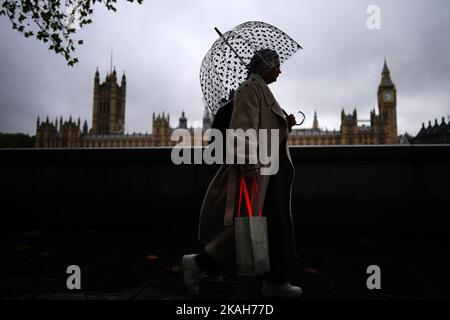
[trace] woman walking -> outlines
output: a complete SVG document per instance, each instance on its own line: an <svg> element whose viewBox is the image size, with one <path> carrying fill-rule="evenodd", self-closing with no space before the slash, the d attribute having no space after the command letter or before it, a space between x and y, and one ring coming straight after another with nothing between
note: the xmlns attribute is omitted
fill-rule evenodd
<svg viewBox="0 0 450 320"><path fill-rule="evenodd" d="M199 241L205 246L200 253L183 256L182 262L184 270L185 285L189 293L195 295L199 294L199 280L208 273L218 271L226 265L235 261L235 238L233 221L239 205L239 183L243 177L250 187L249 181L256 178L259 188L259 205L262 209L263 215L267 215L267 228L271 271L264 275L262 290L262 296L300 297L302 293L302 288L289 284L288 259L292 257L297 258L291 207L291 198L294 170L288 147L288 135L292 127L296 122L294 115L286 116L267 85L276 81L281 72L279 55L274 50L262 49L255 53L249 65L247 78L234 93L234 105L229 129L256 130L266 129L270 138L270 130L278 130L278 148L269 156L277 162L269 165L279 167L274 174L261 174L269 166L258 159L257 164L223 164L212 180L204 199L200 215L199 228ZM267 150L273 149L268 145Z"/></svg>

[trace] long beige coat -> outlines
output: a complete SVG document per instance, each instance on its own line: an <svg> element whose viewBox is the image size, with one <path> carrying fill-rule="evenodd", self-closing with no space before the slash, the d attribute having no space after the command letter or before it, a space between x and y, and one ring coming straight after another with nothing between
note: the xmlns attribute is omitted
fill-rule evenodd
<svg viewBox="0 0 450 320"><path fill-rule="evenodd" d="M259 129L279 129L279 147L276 151L279 161L279 169L277 175L259 175L258 181L260 192L260 206L262 209L269 179L276 179L271 183L275 183L278 197L283 206L276 214L286 214L289 222L288 230L290 242L290 256L297 258L291 207L292 186L295 171L292 162L288 146L288 124L281 108L264 80L258 74L252 74L249 79L242 83L235 93L234 98L234 107L230 125L230 129L240 129L246 130L250 128ZM239 183L243 171L263 167L259 161L256 165L238 165L226 164L222 165L210 184L204 199L200 214L199 227L199 241L205 245L209 242L226 226L233 224L238 201Z"/></svg>

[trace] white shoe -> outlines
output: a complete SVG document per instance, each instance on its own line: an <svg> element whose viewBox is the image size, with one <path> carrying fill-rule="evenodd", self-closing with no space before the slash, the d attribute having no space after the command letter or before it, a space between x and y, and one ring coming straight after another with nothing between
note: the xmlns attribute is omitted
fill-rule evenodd
<svg viewBox="0 0 450 320"><path fill-rule="evenodd" d="M303 293L303 292L301 288L302 287L294 286L288 283L280 284L270 284L265 281L264 280L262 287L262 295L265 297L282 297L295 298L300 297Z"/></svg>
<svg viewBox="0 0 450 320"><path fill-rule="evenodd" d="M191 254L189 255L184 255L182 259L182 264L184 272L184 280L185 286L189 294L194 295L199 295L199 279L206 277L206 271L198 266L195 260L196 254Z"/></svg>

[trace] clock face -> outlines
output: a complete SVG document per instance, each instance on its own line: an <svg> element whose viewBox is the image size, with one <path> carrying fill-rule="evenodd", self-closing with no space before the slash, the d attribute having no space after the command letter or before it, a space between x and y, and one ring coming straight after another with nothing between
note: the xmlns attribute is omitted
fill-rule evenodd
<svg viewBox="0 0 450 320"><path fill-rule="evenodd" d="M389 101L387 102L393 101L393 95L391 91L387 91L389 92L385 92L383 98L384 96L384 101Z"/></svg>

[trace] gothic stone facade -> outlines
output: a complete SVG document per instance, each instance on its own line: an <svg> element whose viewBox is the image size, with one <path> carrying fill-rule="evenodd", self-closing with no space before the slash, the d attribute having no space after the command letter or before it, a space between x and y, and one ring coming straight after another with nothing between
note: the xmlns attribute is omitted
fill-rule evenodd
<svg viewBox="0 0 450 320"><path fill-rule="evenodd" d="M335 130L331 131L325 130L321 130L318 125L317 114L314 115L313 127L309 129L293 129L289 138L290 145L344 145L367 144L395 144L399 143L397 131L397 117L396 113L397 101L397 93L395 85L392 81L390 76L390 72L385 61L381 76L381 81L379 85L377 94L378 106L378 116L373 109L370 114L370 126L363 125L358 127L358 120L356 108L352 114L346 114L342 109L340 131Z"/></svg>
<svg viewBox="0 0 450 320"><path fill-rule="evenodd" d="M177 142L171 141L170 137L174 129L170 127L170 116L153 114L151 134L133 133L124 134L126 91L126 78L124 73L119 87L115 70L107 75L104 82L100 84L99 73L97 69L94 79L94 87L92 129L88 130L87 121L81 129L79 118L77 122L71 120L65 121L61 118L53 123L48 118L42 123L37 119L36 142L36 148L82 148L123 147L145 147L174 146ZM378 115L373 109L370 114L370 126L363 125L359 127L356 108L352 114L346 114L342 109L340 130L329 131L320 129L316 112L314 116L313 127L308 129L293 129L289 138L290 145L344 145L367 144L398 144L396 109L397 105L397 93L396 88L390 77L390 73L385 60L377 93L378 107ZM193 137L192 145L206 145L207 141L201 141L201 133L211 127L210 115L206 107L203 117L203 127L198 129L187 128L187 120L184 111L179 119L178 128L189 129Z"/></svg>
<svg viewBox="0 0 450 320"><path fill-rule="evenodd" d="M110 72L103 83L100 83L99 73L97 69L94 79L94 88L92 126L90 131L86 120L81 129L80 120L74 122L71 117L64 122L62 116L59 121L50 122L48 118L42 123L38 117L37 124L35 148L93 148L116 147L150 147L173 146L178 142L170 140L173 130L170 126L170 116L153 114L152 125L152 133L124 133L125 117L126 85L126 77L123 73L120 87L117 82L116 71ZM191 145L207 144L202 139L203 130L210 128L210 115L206 109L203 118L203 127L196 129L187 127L187 119L183 111L178 128L188 129L191 133L192 138Z"/></svg>
<svg viewBox="0 0 450 320"><path fill-rule="evenodd" d="M429 120L428 125L429 126L425 127L425 123L422 123L422 127L417 136L411 139L411 143L416 144L450 144L450 122L446 123L443 116L439 125L437 118L433 126Z"/></svg>

